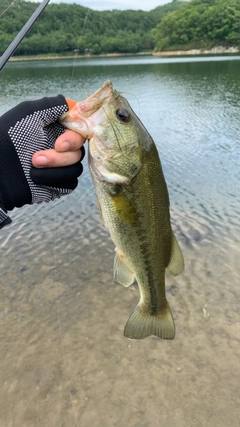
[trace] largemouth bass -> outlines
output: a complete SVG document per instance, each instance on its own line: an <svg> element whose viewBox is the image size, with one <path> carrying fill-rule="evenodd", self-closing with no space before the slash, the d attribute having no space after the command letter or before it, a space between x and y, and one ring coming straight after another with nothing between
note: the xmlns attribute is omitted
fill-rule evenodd
<svg viewBox="0 0 240 427"><path fill-rule="evenodd" d="M169 208L169 196L157 149L151 137L124 97L114 90L111 82L107 81L101 88L83 102L79 102L72 110L62 116L61 123L66 127L76 131L89 139L89 166L95 187L100 211L103 222L108 230L116 247L116 252L114 262L114 275L117 281L125 286L130 286L136 279L140 292L140 301L127 322L124 331L125 336L134 339L140 339L153 335L166 339L173 339L175 335L175 329L173 317L165 293L165 273L166 267L172 275L179 275L185 267L181 250L171 228Z"/></svg>

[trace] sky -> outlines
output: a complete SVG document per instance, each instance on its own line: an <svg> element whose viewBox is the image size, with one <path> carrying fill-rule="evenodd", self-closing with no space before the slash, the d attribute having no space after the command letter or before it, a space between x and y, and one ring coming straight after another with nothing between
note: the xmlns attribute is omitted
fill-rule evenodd
<svg viewBox="0 0 240 427"><path fill-rule="evenodd" d="M119 9L117 10L134 9L134 10L141 9L147 11L154 9L155 7L169 3L173 0L51 0L50 3L76 3L89 8L96 10L104 10ZM39 3L40 0L31 0Z"/></svg>

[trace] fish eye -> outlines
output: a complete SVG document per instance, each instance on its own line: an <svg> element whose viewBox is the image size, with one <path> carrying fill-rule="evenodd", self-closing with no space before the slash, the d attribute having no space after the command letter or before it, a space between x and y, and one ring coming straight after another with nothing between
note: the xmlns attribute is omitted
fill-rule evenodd
<svg viewBox="0 0 240 427"><path fill-rule="evenodd" d="M131 116L127 109L123 108L118 108L120 109L116 110L116 115L119 120L125 123L126 123L130 122L131 118Z"/></svg>

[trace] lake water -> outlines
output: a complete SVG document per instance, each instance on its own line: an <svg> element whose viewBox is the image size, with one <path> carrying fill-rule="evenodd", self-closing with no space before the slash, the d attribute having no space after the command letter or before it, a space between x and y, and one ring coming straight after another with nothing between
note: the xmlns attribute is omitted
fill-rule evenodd
<svg viewBox="0 0 240 427"><path fill-rule="evenodd" d="M1 95L0 114L21 101L62 93L68 97L83 99L110 78L117 90L123 92L151 134L158 148L170 194L172 225L185 257L185 271L178 277L166 276L167 295L176 322L176 338L172 341L159 340L153 337L140 341L130 341L122 336L125 323L138 301L138 287L125 288L113 281L112 272L114 247L99 217L94 191L85 158L85 170L79 181L79 186L71 195L53 203L27 207L12 212L13 223L0 232L1 276L0 299L0 427L187 427L238 427L240 423L240 248L239 201L240 164L240 56L177 58L131 57L45 61L10 62L0 74Z"/></svg>

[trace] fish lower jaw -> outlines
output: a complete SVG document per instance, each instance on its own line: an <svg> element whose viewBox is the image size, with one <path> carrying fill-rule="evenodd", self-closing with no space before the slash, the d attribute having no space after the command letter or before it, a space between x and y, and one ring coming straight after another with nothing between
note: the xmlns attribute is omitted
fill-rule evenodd
<svg viewBox="0 0 240 427"><path fill-rule="evenodd" d="M71 122L63 122L63 124L66 128L74 131L78 133L84 137L88 139L91 139L92 137L92 133L89 129L85 124L81 125L79 123Z"/></svg>

